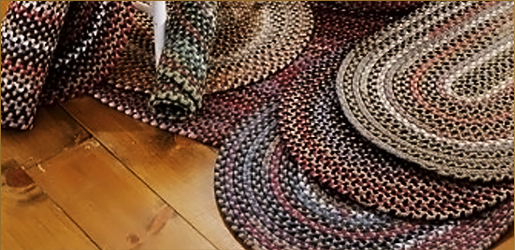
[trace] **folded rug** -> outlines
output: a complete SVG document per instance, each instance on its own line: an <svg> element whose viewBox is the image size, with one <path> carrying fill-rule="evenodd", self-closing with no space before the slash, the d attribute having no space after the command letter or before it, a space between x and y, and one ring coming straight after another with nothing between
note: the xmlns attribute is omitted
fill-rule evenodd
<svg viewBox="0 0 515 250"><path fill-rule="evenodd" d="M228 227L242 243L252 249L486 249L501 237L513 223L513 201L511 197L489 210L464 219L431 222L396 218L392 216L363 208L334 193L328 193L306 177L298 166L291 161L277 132L276 105L270 105L255 114L238 126L221 147L215 171L215 194L220 211Z"/></svg>
<svg viewBox="0 0 515 250"><path fill-rule="evenodd" d="M132 5L127 2L16 2L12 3L2 23L1 31L2 55L2 81L1 85L2 113L2 128L31 129L38 105L58 101L62 101L90 89L104 79L107 74L121 54L126 42L132 21Z"/></svg>

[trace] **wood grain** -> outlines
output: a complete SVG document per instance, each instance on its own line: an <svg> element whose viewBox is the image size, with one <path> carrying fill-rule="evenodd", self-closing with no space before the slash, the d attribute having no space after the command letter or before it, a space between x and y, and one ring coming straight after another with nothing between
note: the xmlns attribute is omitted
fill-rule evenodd
<svg viewBox="0 0 515 250"><path fill-rule="evenodd" d="M141 182L94 139L90 139L73 148L65 150L58 155L42 163L40 167L32 168L26 171L44 191L63 208L66 212L91 238L101 249L214 249L214 247L158 197Z"/></svg>
<svg viewBox="0 0 515 250"><path fill-rule="evenodd" d="M215 201L213 185L214 179L214 165L216 158L216 151L195 141L160 130L135 120L105 106L92 98L84 97L65 103L64 108L121 161L170 204L200 232L204 235L216 246L221 249L243 249L225 226L218 211Z"/></svg>
<svg viewBox="0 0 515 250"><path fill-rule="evenodd" d="M51 107L43 107L39 108L35 120L35 127L31 130L27 131L11 130L2 130L1 137L1 163L3 164L9 161L14 161L27 167L31 166L60 152L65 148L73 146L91 136L59 106L53 106Z"/></svg>
<svg viewBox="0 0 515 250"><path fill-rule="evenodd" d="M2 20L5 15L5 13L6 13L9 6L12 1L0 1L0 17Z"/></svg>
<svg viewBox="0 0 515 250"><path fill-rule="evenodd" d="M13 164L3 164L2 169L1 210L1 239L0 248L8 250L22 250L27 249L50 250L67 250L71 249L78 250L89 250L98 249L80 229L77 225L72 222L65 214L33 181L20 167Z"/></svg>

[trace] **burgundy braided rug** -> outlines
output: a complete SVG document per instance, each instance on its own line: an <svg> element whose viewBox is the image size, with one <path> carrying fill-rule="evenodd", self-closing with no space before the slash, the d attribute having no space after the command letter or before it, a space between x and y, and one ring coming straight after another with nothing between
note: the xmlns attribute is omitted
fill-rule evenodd
<svg viewBox="0 0 515 250"><path fill-rule="evenodd" d="M1 89L2 104L1 119L2 128L30 129L33 125L33 121L39 105L65 100L91 89L105 79L124 50L133 21L132 6L130 2L112 2L108 1L98 2L38 2L16 1L11 3L8 11L2 21L1 32L2 47L1 54L2 58Z"/></svg>
<svg viewBox="0 0 515 250"><path fill-rule="evenodd" d="M242 243L253 249L487 249L513 224L513 199L509 198L489 210L464 219L427 222L423 221L397 218L361 207L333 193L328 193L301 173L301 169L291 161L277 132L276 105L269 105L252 116L235 129L222 146L215 170L215 193L221 213L229 228Z"/></svg>

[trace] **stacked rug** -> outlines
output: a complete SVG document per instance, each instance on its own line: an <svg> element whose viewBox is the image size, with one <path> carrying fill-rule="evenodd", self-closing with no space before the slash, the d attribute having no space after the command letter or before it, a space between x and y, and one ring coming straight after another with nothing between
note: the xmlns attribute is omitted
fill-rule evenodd
<svg viewBox="0 0 515 250"><path fill-rule="evenodd" d="M513 2L175 2L167 4L168 15L165 46L157 69L154 58L152 17L134 8L131 2L14 2L2 24L2 128L31 129L39 105L63 101L82 93L89 94L103 103L143 122L220 148L215 170L215 193L220 212L228 227L242 244L251 249L485 249L491 247L513 224L514 209L513 162L514 115Z"/></svg>

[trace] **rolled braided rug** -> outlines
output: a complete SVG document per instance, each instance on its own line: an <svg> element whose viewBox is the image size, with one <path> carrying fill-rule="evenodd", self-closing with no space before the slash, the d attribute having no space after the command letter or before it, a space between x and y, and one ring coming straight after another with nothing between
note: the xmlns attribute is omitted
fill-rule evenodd
<svg viewBox="0 0 515 250"><path fill-rule="evenodd" d="M2 62L1 83L1 98L2 102L1 123L3 128L30 129L33 125L34 116L39 105L67 99L92 88L103 80L121 55L126 43L133 19L132 12L132 4L125 2L31 2L15 1L11 3L8 11L1 25Z"/></svg>
<svg viewBox="0 0 515 250"><path fill-rule="evenodd" d="M208 54L215 36L218 2L167 2L168 16L166 24L166 37L164 46L157 71L157 82L150 100L150 105L154 108L157 115L172 120L186 118L197 111L200 107L205 87L205 83L208 67Z"/></svg>
<svg viewBox="0 0 515 250"><path fill-rule="evenodd" d="M153 33L151 21L145 13L137 12L135 26L125 54L105 85L94 88L90 94L104 103L134 118L166 130L215 146L220 145L228 132L244 117L253 112L269 100L277 97L274 73L289 65L306 45L313 28L313 16L308 4L303 2L270 2L258 3L228 2L219 4L219 20L229 20L218 25L216 40L213 44L213 63L208 71L206 86L208 94L203 99L203 105L195 115L186 120L178 121L159 116L148 105L155 79L152 69L154 64L151 57ZM233 91L227 91L233 88L238 88ZM283 29L284 25L291 28ZM277 37L283 37L279 41Z"/></svg>
<svg viewBox="0 0 515 250"><path fill-rule="evenodd" d="M360 207L336 194L326 192L316 183L308 179L286 153L286 148L277 132L276 105L271 103L238 126L221 147L215 170L215 192L218 205L228 227L243 244L253 249L485 249L491 246L507 229L513 222L513 201L511 197L489 210L464 219L429 222L397 218Z"/></svg>
<svg viewBox="0 0 515 250"><path fill-rule="evenodd" d="M366 30L367 26L361 28L354 19L353 22L340 26L332 25L315 25L315 40L323 41L323 45L313 46L320 56L310 59L295 79L286 79L280 83L281 93L279 111L279 127L285 143L295 160L306 173L324 186L350 199L383 212L388 212L398 216L434 220L444 220L450 218L460 218L488 208L513 195L513 183L509 181L494 183L474 183L446 178L424 170L419 165L398 158L384 151L363 137L347 119L342 110L335 89L338 70L343 60L350 50L346 43L356 34L355 30ZM326 21L337 16L329 10L322 8L320 12L327 13ZM429 3L420 10L422 13L434 3ZM333 23L346 23L341 21ZM310 46L305 50L310 51Z"/></svg>

